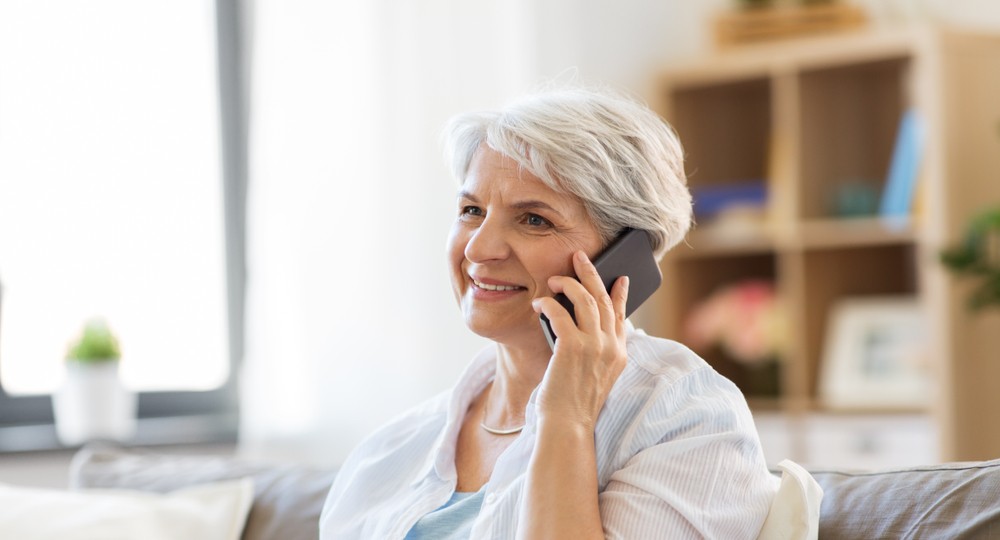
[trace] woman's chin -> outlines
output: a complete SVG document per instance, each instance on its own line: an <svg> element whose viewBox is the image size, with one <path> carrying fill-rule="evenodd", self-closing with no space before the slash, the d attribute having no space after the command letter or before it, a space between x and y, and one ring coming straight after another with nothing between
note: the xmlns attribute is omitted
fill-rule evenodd
<svg viewBox="0 0 1000 540"><path fill-rule="evenodd" d="M495 341L501 341L504 336L510 336L514 331L511 325L498 324L491 321L485 321L475 317L470 317L466 316L465 321L467 328L474 333L482 337Z"/></svg>
<svg viewBox="0 0 1000 540"><path fill-rule="evenodd" d="M528 344L546 343L538 317L532 317L531 320L509 321L502 322L493 320L483 320L486 318L471 317L467 315L465 319L466 326L474 333L480 336L503 345L509 345L524 346Z"/></svg>

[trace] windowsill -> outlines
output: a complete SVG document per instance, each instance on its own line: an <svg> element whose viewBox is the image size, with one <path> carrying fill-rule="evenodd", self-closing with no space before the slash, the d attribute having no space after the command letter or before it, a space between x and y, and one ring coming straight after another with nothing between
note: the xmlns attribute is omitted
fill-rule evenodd
<svg viewBox="0 0 1000 540"><path fill-rule="evenodd" d="M146 446L235 443L237 439L237 430L238 420L235 415L221 415L141 418L138 420L136 436L131 440L121 444L129 446ZM59 443L53 423L36 425L0 427L0 454L57 450L75 450L79 447L69 447Z"/></svg>
<svg viewBox="0 0 1000 540"><path fill-rule="evenodd" d="M78 449L63 448L57 450L0 454L0 483L44 489L66 489L69 485L70 466ZM230 456L236 455L236 445L230 442L222 443L157 446L156 452L167 454Z"/></svg>

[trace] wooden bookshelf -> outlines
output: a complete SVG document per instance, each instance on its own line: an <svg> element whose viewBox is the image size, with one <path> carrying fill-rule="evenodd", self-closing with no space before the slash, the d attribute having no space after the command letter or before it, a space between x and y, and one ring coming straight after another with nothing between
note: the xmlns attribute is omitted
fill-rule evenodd
<svg viewBox="0 0 1000 540"><path fill-rule="evenodd" d="M771 279L790 309L791 347L783 363L778 397L749 397L754 409L792 415L823 411L817 395L829 312L840 299L857 296L913 295L918 298L930 324L935 392L926 414L935 421L942 459L982 459L1000 456L1000 427L984 427L980 421L985 410L1000 412L1000 316L973 317L962 307L967 285L946 273L936 260L941 248L961 237L967 218L989 204L1000 204L1000 36L925 28L874 31L749 46L717 53L666 69L651 100L676 129L686 150L689 182L693 188L734 182L767 180L769 198L764 221L735 228L702 223L663 260L664 285L637 315L638 322L655 333L683 341L682 326L691 309L720 286L750 278ZM904 218L839 217L833 201L848 183L882 194L901 115L911 107L921 116L927 136L923 148L917 212ZM708 353L705 358L725 374L734 374L733 362L720 353Z"/></svg>

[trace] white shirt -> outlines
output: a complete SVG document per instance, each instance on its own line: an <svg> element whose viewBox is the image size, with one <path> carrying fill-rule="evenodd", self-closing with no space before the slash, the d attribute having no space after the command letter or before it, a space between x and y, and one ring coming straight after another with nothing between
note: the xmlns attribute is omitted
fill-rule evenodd
<svg viewBox="0 0 1000 540"><path fill-rule="evenodd" d="M627 365L610 392L595 429L601 521L607 538L756 538L780 483L767 469L749 408L739 390L686 347L633 329L629 323ZM495 376L496 348L491 346L478 355L452 389L404 413L362 442L343 464L327 498L320 522L320 539L402 539L422 516L440 507L450 499L456 485L455 450L464 415L473 400ZM487 485L481 511L473 526L471 539L514 539L527 468L537 434L536 391L527 404L525 429L498 459Z"/></svg>

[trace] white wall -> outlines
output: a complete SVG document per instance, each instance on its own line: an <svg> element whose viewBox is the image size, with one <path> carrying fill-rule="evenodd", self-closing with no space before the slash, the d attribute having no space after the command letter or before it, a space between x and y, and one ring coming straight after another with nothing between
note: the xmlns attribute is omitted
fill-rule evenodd
<svg viewBox="0 0 1000 540"><path fill-rule="evenodd" d="M645 95L658 68L676 59L696 54L709 48L711 40L709 21L712 14L729 6L729 0L620 0L613 2L602 0L560 0L552 2L540 2L536 14L539 22L536 55L539 77L551 77L570 67L576 67L585 79L619 85Z"/></svg>

